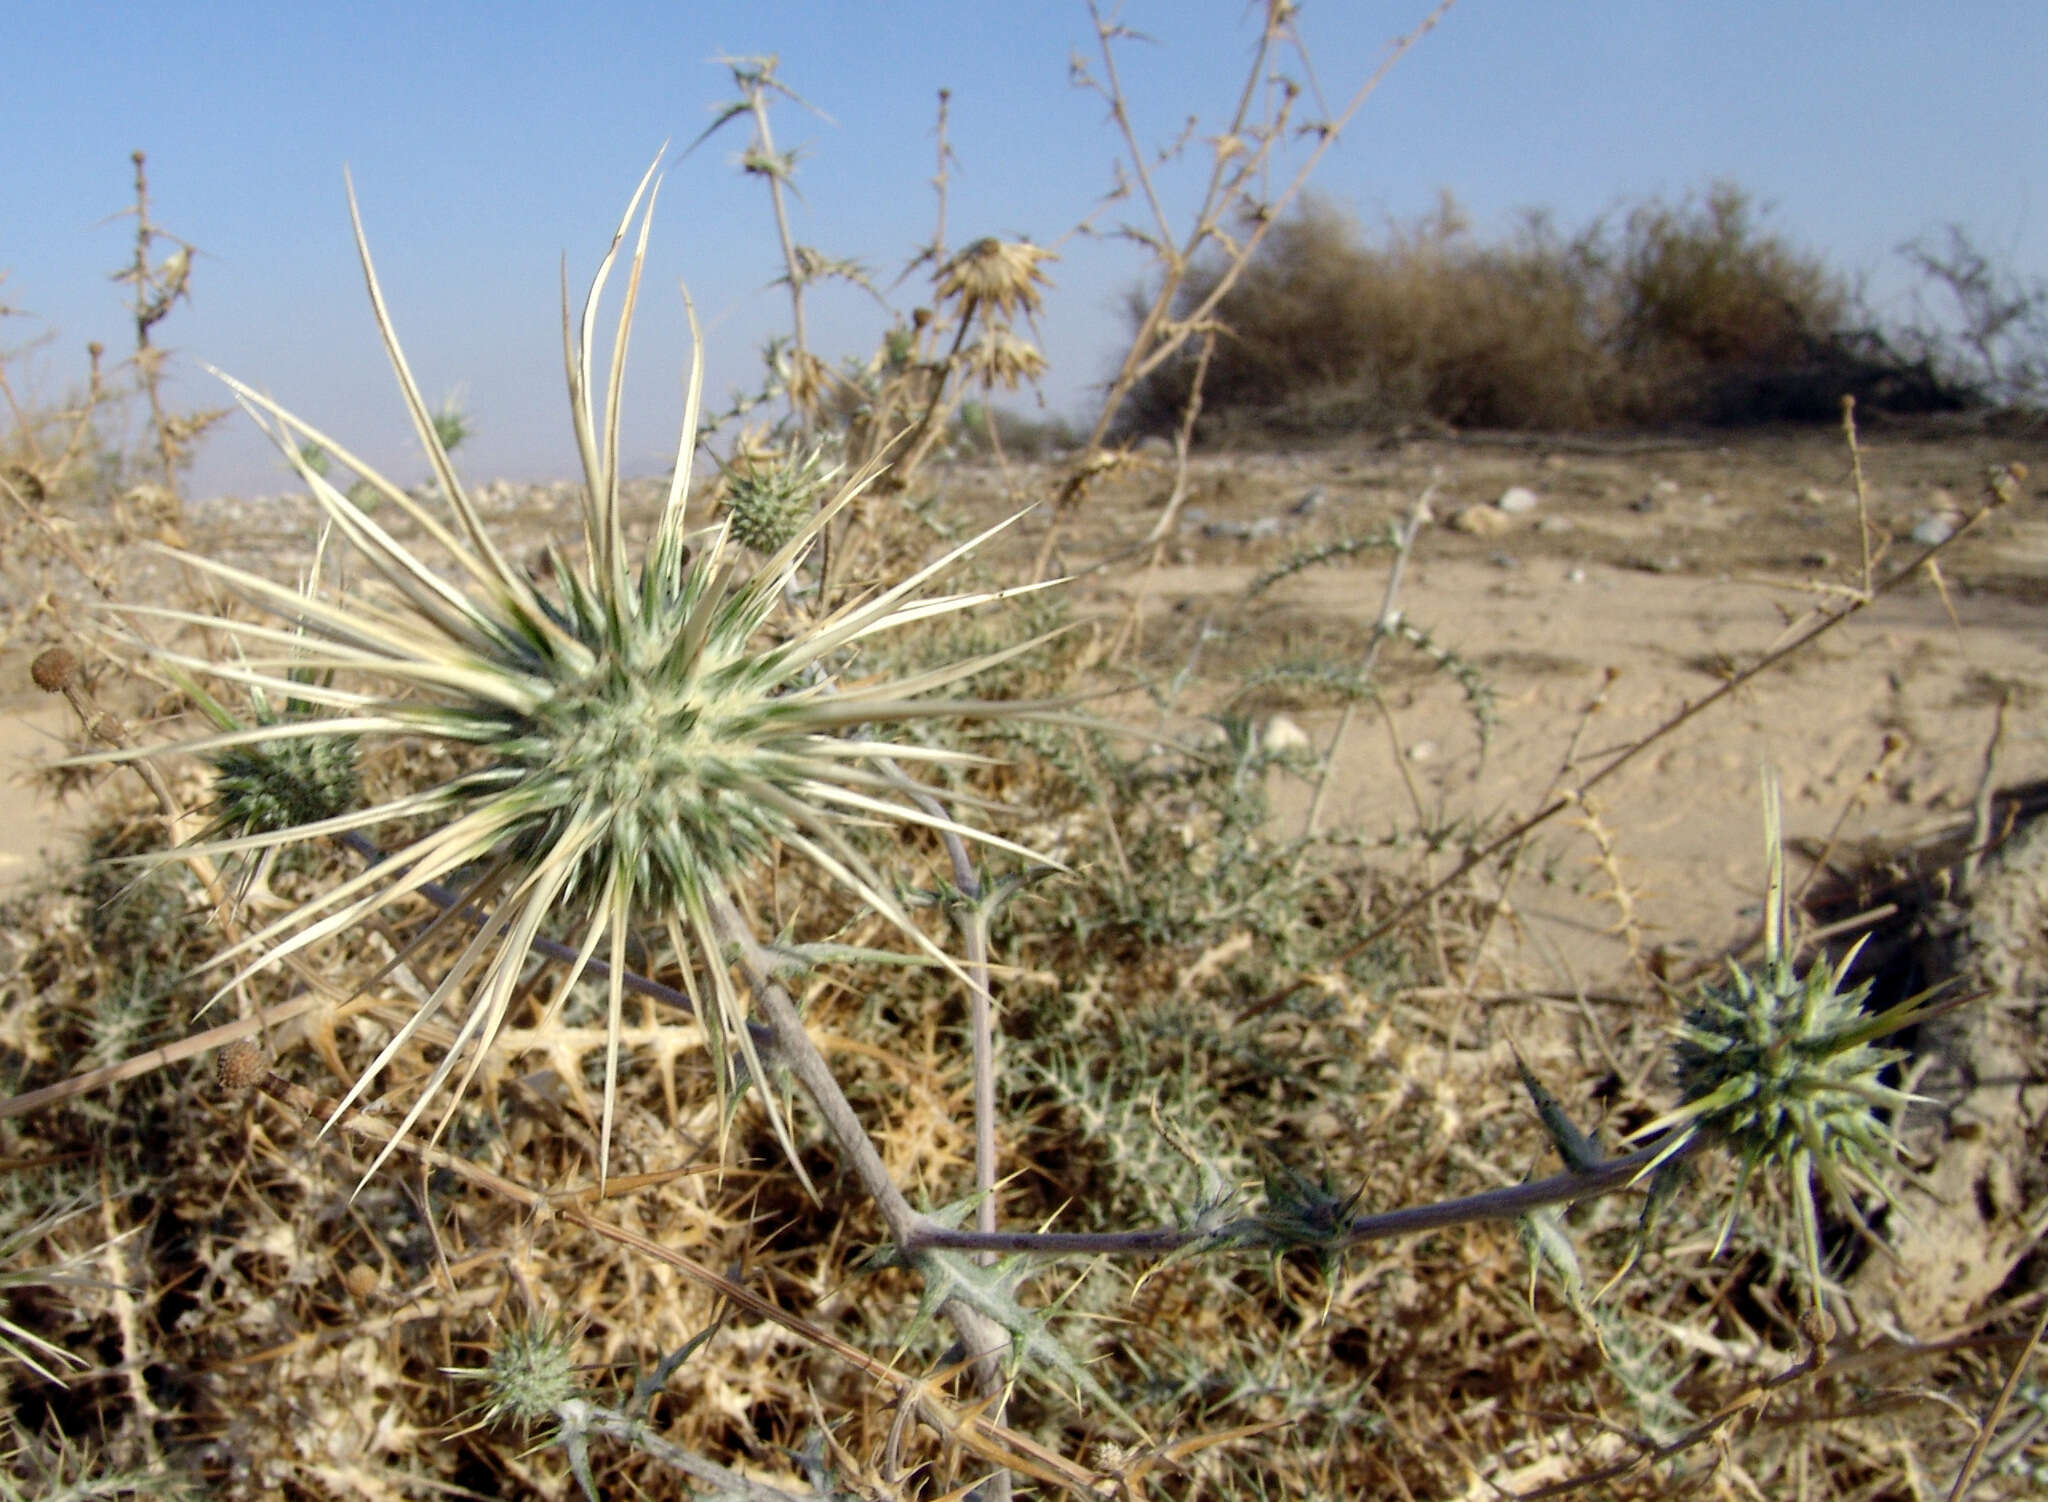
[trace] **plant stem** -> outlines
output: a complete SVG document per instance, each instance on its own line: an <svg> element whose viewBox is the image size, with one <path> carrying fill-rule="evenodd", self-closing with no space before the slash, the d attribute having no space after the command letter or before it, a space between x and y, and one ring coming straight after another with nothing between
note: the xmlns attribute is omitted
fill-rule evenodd
<svg viewBox="0 0 2048 1502"><path fill-rule="evenodd" d="M715 902L711 913L720 939L736 951L738 963L773 1038L779 1062L788 1068L812 1101L834 1141L866 1193L874 1200L894 1241L903 1245L925 1222L902 1195L820 1051L811 1039L787 990L773 978L769 957L741 913L722 897Z"/></svg>
<svg viewBox="0 0 2048 1502"><path fill-rule="evenodd" d="M561 1404L557 1414L564 1434L598 1434L637 1449L697 1482L717 1487L719 1496L742 1499L746 1502L801 1502L801 1495L758 1482L659 1436L643 1421L580 1397Z"/></svg>
<svg viewBox="0 0 2048 1502"><path fill-rule="evenodd" d="M1358 682L1361 689L1369 684L1383 644L1399 620L1398 599L1407 563L1421 529L1430 518L1430 503L1439 489L1441 475L1435 475L1413 505L1399 534L1379 612L1360 667ZM1336 729L1318 765L1315 787L1304 823L1303 840L1313 840L1319 827L1335 761L1355 714L1358 700L1356 695L1346 698Z"/></svg>
<svg viewBox="0 0 2048 1502"><path fill-rule="evenodd" d="M712 912L721 939L737 950L740 967L776 1041L779 1057L812 1101L844 1159L881 1214L895 1244L908 1254L920 1233L935 1227L905 1199L815 1043L811 1040L791 997L769 972L766 955L745 920L729 900L720 897ZM1009 1348L1009 1332L958 1297L947 1300L942 1309L955 1330L982 1394L997 1399L1004 1388L1003 1358ZM1008 1494L1007 1475L995 1477L998 1497Z"/></svg>
<svg viewBox="0 0 2048 1502"><path fill-rule="evenodd" d="M1355 1217L1329 1245L1345 1247L1480 1221L1517 1218L1537 1209L1598 1198L1633 1185L1663 1155L1664 1164L1676 1163L1702 1149L1706 1140L1696 1135L1672 1152L1662 1142L1588 1168L1454 1199ZM1275 1240L1261 1217L1246 1217L1215 1228L1162 1227L1122 1232L1005 1232L992 1235L934 1226L916 1232L912 1249L950 1249L1033 1255L1165 1255L1199 1243L1273 1245Z"/></svg>

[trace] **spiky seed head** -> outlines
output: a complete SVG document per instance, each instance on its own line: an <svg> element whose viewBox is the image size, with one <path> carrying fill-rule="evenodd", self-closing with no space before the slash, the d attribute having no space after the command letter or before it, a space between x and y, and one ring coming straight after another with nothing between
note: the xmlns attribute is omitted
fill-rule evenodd
<svg viewBox="0 0 2048 1502"><path fill-rule="evenodd" d="M576 1376L574 1360L575 1332L558 1321L537 1317L502 1329L485 1368L450 1368L450 1375L482 1381L488 1389L483 1408L488 1422L510 1419L528 1427L554 1421L563 1407L583 1394Z"/></svg>
<svg viewBox="0 0 2048 1502"><path fill-rule="evenodd" d="M1007 320L1020 308L1028 314L1036 313L1043 302L1039 288L1050 284L1039 268L1042 262L1058 258L1054 252L1027 242L1006 242L994 237L984 237L971 243L941 267L936 276L938 301L956 300L964 316L978 307L992 307Z"/></svg>
<svg viewBox="0 0 2048 1502"><path fill-rule="evenodd" d="M1900 1153L1893 1121L1915 1098L1882 1081L1883 1072L1905 1056L1875 1041L1920 1019L1926 999L1919 996L1877 1015L1864 1010L1870 984L1845 985L1856 953L1797 972L1790 940L1776 780L1765 775L1768 875L1764 957L1755 970L1730 962L1726 980L1704 985L1676 1031L1673 1059L1682 1103L1638 1131L1638 1137L1671 1132L1666 1158L1689 1140L1702 1139L1724 1146L1738 1159L1744 1184L1757 1171L1782 1173L1789 1182L1806 1268L1817 1299L1821 1278L1813 1177L1818 1177L1843 1213L1857 1219L1856 1190L1885 1196L1884 1184Z"/></svg>
<svg viewBox="0 0 2048 1502"><path fill-rule="evenodd" d="M792 540L818 511L840 470L828 464L821 450L815 447L797 453L744 444L726 467L721 484L721 502L729 518L731 539L761 554L773 554Z"/></svg>
<svg viewBox="0 0 2048 1502"><path fill-rule="evenodd" d="M241 1039L224 1046L216 1057L215 1072L216 1082L223 1090L238 1092L256 1083L263 1075L265 1067L261 1046L250 1040Z"/></svg>
<svg viewBox="0 0 2048 1502"><path fill-rule="evenodd" d="M1841 968L1818 963L1801 975L1781 956L1754 971L1732 964L1726 980L1705 986L1677 1030L1674 1055L1681 1097L1699 1125L1751 1163L1789 1165L1801 1155L1815 1152L1868 1166L1892 1154L1890 1128L1873 1113L1873 1106L1904 1105L1906 1096L1879 1083L1881 1072L1903 1056L1866 1041L1868 982L1844 989Z"/></svg>
<svg viewBox="0 0 2048 1502"><path fill-rule="evenodd" d="M360 795L358 743L353 737L337 736L321 739L282 739L228 748L210 758L215 771L211 794L214 830L244 834L280 832L334 818L356 806Z"/></svg>
<svg viewBox="0 0 2048 1502"><path fill-rule="evenodd" d="M582 546L540 582L506 559L459 480L393 334L358 218L357 241L374 311L436 483L423 501L253 388L223 377L289 460L315 442L361 480L346 494L302 462L298 472L335 536L361 554L371 589L343 597L314 578L292 589L214 559L178 555L283 622L231 621L145 606L135 612L204 627L240 648L222 663L160 651L167 664L245 688L258 703L292 703L291 716L229 725L182 748L217 760L255 752L268 759L237 770L242 824L194 847L217 858L407 821L426 830L387 858L225 948L212 965L235 970L219 992L461 871L473 873L463 906L487 914L451 969L344 1096L334 1118L351 1108L438 1013L458 1017L452 1037L370 1171L400 1146L437 1098L451 1115L520 993L530 947L546 926L567 922L576 956L545 1003L544 1028L601 949L611 968L599 1175L610 1159L628 941L648 930L668 942L699 1013L721 1087L738 1051L754 1078L764 1076L726 955L736 880L773 845L809 861L941 966L959 968L917 925L847 832L882 820L948 832L1049 865L1047 858L920 806L901 790L892 758L966 765L967 753L897 745L882 732L912 721L1045 714L1058 708L933 697L1037 643L932 668L903 681L841 675L866 638L1001 598L991 593L920 597L929 579L1018 518L998 525L893 586L810 620L770 627L811 543L880 471L872 465L850 478L766 558L746 563L727 527L693 537L683 519L697 434L700 360L694 364L669 491L643 558L630 563L621 510L616 397L656 189L650 167L614 237L574 330L564 316L573 429L584 469ZM340 748L374 737L406 737L462 749L451 780L365 808L336 809L340 779L298 761L294 746ZM607 379L593 372L594 323L601 292L645 200ZM454 563L449 577L431 568L364 509L373 498L401 511ZM792 1163L798 1158L771 1091L761 1102ZM86 759L125 760L149 753L124 747Z"/></svg>

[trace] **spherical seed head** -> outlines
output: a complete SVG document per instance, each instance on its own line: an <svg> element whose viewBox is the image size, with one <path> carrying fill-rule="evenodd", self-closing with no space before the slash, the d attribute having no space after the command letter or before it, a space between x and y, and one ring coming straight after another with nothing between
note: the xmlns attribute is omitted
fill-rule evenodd
<svg viewBox="0 0 2048 1502"><path fill-rule="evenodd" d="M382 1276L375 1263L359 1262L352 1265L344 1276L344 1285L352 1296L359 1300L366 1300L373 1296L382 1284Z"/></svg>
<svg viewBox="0 0 2048 1502"><path fill-rule="evenodd" d="M742 452L729 467L723 481L723 499L733 540L762 554L774 554L798 534L815 515L837 470L825 464L822 454L815 449L797 456L764 452Z"/></svg>
<svg viewBox="0 0 2048 1502"><path fill-rule="evenodd" d="M31 677L38 688L49 693L61 692L76 681L79 665L75 654L62 646L47 648L35 658L31 666Z"/></svg>
<svg viewBox="0 0 2048 1502"><path fill-rule="evenodd" d="M277 740L227 749L212 759L216 774L211 794L215 829L243 835L281 831L335 817L353 807L359 797L358 742L352 737L293 738L280 736Z"/></svg>
<svg viewBox="0 0 2048 1502"><path fill-rule="evenodd" d="M1741 1186L1760 1170L1774 1177L1790 1200L1809 1288L1810 1307L1818 1309L1825 1278L1814 1179L1846 1216L1860 1224L1859 1192L1889 1199L1886 1180L1900 1153L1894 1122L1916 1098L1884 1082L1882 1073L1904 1056L1876 1042L1926 1017L1927 996L1917 996L1874 1015L1863 1010L1870 984L1844 985L1857 950L1834 965L1816 964L1802 975L1796 971L1784 864L1780 797L1776 774L1767 768L1763 781L1767 867L1763 961L1753 970L1730 962L1727 980L1705 985L1677 1030L1674 1054L1681 1104L1639 1129L1636 1135L1662 1138L1654 1166L1703 1141L1726 1147L1741 1164ZM1740 1205L1740 1186L1720 1232L1724 1241Z"/></svg>
<svg viewBox="0 0 2048 1502"><path fill-rule="evenodd" d="M438 484L429 502L351 462L365 488L406 513L454 564L445 575L393 540L349 491L301 469L314 500L364 565L347 595L313 581L294 589L201 556L186 558L284 623L218 622L240 649L215 675L293 713L189 743L221 772L215 835L198 848L222 855L278 850L309 835L404 824L416 832L378 864L236 945L245 977L466 870L484 923L477 952L441 980L417 1017L343 1096L337 1116L376 1084L426 1015L454 1017L454 1031L371 1170L393 1153L438 1099L450 1113L523 992L532 941L562 924L580 957L557 983L563 997L600 955L621 975L634 939L666 940L701 1008L717 1080L733 1078L732 1052L760 1077L743 997L725 960L737 878L777 844L883 918L925 955L956 970L850 836L849 826L922 825L1042 862L1047 858L920 806L900 789L886 729L921 720L1032 715L1038 708L936 697L1011 653L933 667L904 682L847 670L860 646L881 633L994 601L996 593L919 594L932 577L1017 517L962 545L894 586L793 621L775 621L816 537L881 471L873 464L825 497L828 476L817 453L774 466L773 509L803 505L803 520L731 521L707 537L686 530L689 468L699 429L694 393L684 416L674 482L645 548L628 543L613 420L595 399L619 385L589 364L603 265L569 349L570 396L583 471L581 549L560 554L547 579L534 578L497 546L455 472L397 346L365 248L365 277ZM458 770L441 784L354 809L354 743L373 734L441 748ZM288 456L320 435L256 389L229 383ZM600 1164L608 1160L619 1067L616 1003L599 1138ZM761 1104L794 1163L795 1144L770 1093ZM923 744L920 762L968 764L967 753ZM614 255L655 175L651 169L614 241Z"/></svg>
<svg viewBox="0 0 2048 1502"><path fill-rule="evenodd" d="M504 1331L483 1374L489 1388L487 1410L491 1418L510 1418L529 1425L554 1419L561 1407L581 1394L573 1364L573 1334L552 1321L538 1320L514 1326Z"/></svg>
<svg viewBox="0 0 2048 1502"><path fill-rule="evenodd" d="M1815 1179L1841 1213L1860 1224L1859 1193L1890 1199L1887 1181L1900 1153L1894 1122L1914 1098L1882 1081L1882 1072L1904 1056L1870 1041L1911 1021L1920 998L1873 1017L1862 1010L1868 983L1845 990L1841 983L1853 955L1833 969L1819 964L1800 977L1780 950L1756 974L1732 965L1728 982L1706 987L1678 1030L1676 1058L1683 1103L1652 1126L1680 1128L1679 1136L1717 1142L1737 1157L1744 1183L1759 1170L1775 1179L1789 1195L1794 1230L1814 1308L1825 1282ZM1740 1198L1729 1209L1722 1236L1732 1227Z"/></svg>
<svg viewBox="0 0 2048 1502"><path fill-rule="evenodd" d="M1818 964L1799 977L1783 960L1754 973L1732 965L1729 980L1705 987L1678 1030L1676 1062L1682 1099L1697 1110L1696 1121L1750 1162L1788 1164L1807 1156L1832 1156L1869 1171L1895 1151L1890 1128L1875 1115L1873 1106L1905 1103L1903 1094L1880 1083L1880 1073L1902 1055L1860 1040L1868 982L1842 991L1839 971Z"/></svg>
<svg viewBox="0 0 2048 1502"><path fill-rule="evenodd" d="M254 1085L263 1076L265 1069L261 1048L251 1040L243 1039L231 1043L222 1048L216 1058L215 1073L217 1085L224 1090L241 1091Z"/></svg>

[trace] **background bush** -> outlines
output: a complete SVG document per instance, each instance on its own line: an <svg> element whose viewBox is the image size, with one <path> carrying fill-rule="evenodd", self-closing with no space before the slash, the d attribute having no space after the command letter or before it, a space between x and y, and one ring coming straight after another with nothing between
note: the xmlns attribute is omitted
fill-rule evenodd
<svg viewBox="0 0 2048 1502"><path fill-rule="evenodd" d="M1504 239L1481 241L1448 194L1432 212L1373 236L1328 203L1308 201L1276 228L1219 305L1219 336L1204 388L1203 434L1253 430L1280 436L1425 424L1512 429L1581 429L1839 419L1841 396L1854 394L1867 411L1956 411L1987 399L1962 362L1937 358L1940 338L1887 339L1863 312L1851 287L1821 259L1763 228L1748 194L1727 182L1676 203L1648 198L1567 234L1543 213L1527 213ZM1192 350L1140 383L1122 417L1126 433L1166 432L1181 413L1196 362ZM1184 317L1216 290L1221 262L1194 271L1176 304Z"/></svg>

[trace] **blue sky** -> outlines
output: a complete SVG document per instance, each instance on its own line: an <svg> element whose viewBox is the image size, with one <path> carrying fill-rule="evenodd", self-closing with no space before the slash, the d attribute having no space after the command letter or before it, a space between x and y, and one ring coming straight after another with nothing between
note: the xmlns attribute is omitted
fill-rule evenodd
<svg viewBox="0 0 2048 1502"><path fill-rule="evenodd" d="M831 120L783 108L777 144L802 147L798 239L868 264L886 284L931 230L934 93L952 89L952 244L986 233L1057 242L1108 188L1116 143L1098 100L1070 86L1069 54L1094 49L1082 4L794 3L253 5L25 5L11 23L0 176L0 301L34 315L0 323L6 348L54 335L11 369L28 394L57 395L80 377L86 340L127 347L119 289L106 279L128 253L128 152L147 150L158 221L200 247L192 299L162 329L179 358L178 400L214 402L200 359L256 384L406 479L422 471L369 319L348 233L341 172L353 171L380 274L413 366L431 399L460 386L477 429L462 466L474 476L549 477L571 470L559 347L560 258L578 295L633 185L664 139L684 146L732 93L720 54L778 53L783 78ZM1902 283L1894 247L1955 220L2023 275L2048 275L2048 5L1767 0L1463 0L1368 102L1316 177L1319 191L1371 223L1424 211L1447 188L1485 232L1536 206L1575 226L1624 197L1681 194L1730 177L1772 207L1766 223L1891 297ZM670 166L655 228L647 316L635 341L627 449L652 466L673 443L684 345L674 285L686 277L710 332L709 395L751 378L762 338L787 324L763 190L733 165L745 137L737 126ZM1192 112L1212 127L1228 114L1256 28L1241 0L1128 0L1122 19L1153 39L1120 55L1141 138L1164 143ZM1121 294L1144 270L1129 244L1067 241L1043 323L1053 410L1080 416L1114 356ZM1348 94L1428 8L1422 0L1307 0L1299 22L1327 96ZM239 418L202 453L194 490L286 489L281 462ZM819 294L816 343L831 355L870 350L886 319L860 293ZM1166 183L1184 222L1193 180L1183 172Z"/></svg>

